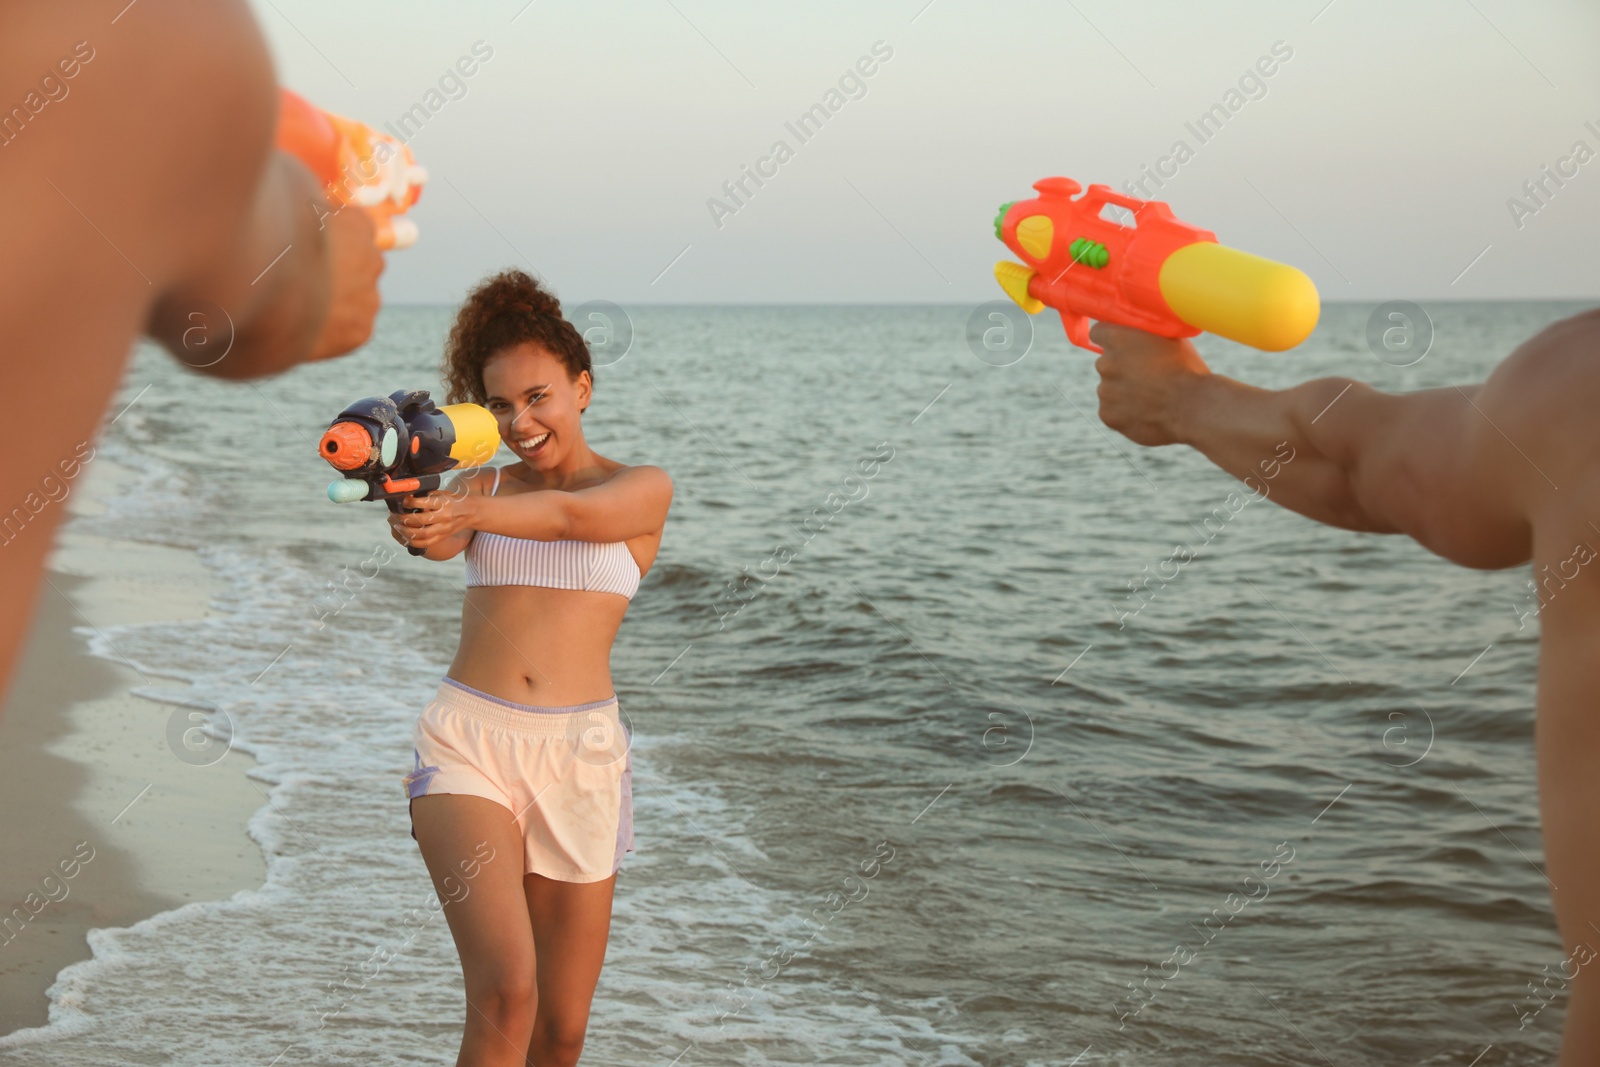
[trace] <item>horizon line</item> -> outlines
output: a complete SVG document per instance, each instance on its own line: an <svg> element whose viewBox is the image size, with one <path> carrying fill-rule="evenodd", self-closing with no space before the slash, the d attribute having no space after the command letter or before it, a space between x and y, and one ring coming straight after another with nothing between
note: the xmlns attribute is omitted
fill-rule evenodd
<svg viewBox="0 0 1600 1067"><path fill-rule="evenodd" d="M700 307L705 308L772 307L923 307L927 308L974 307L991 301L823 301L626 301L629 307ZM1599 296L1522 297L1441 298L1388 296L1383 298L1322 300L1322 306L1334 306L1379 304L1393 300L1409 300L1420 303L1445 304L1488 304L1495 303L1520 304L1600 303ZM434 308L451 308L459 306L459 301L396 301L384 301L383 307ZM570 306L577 307L592 301L574 301ZM1003 300L1004 296L996 296L993 300ZM562 301L564 310L568 301Z"/></svg>

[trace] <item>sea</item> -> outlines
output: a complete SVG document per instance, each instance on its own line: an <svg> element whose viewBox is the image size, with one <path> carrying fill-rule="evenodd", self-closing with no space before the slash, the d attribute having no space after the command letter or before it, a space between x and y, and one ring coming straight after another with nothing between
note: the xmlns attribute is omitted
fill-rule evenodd
<svg viewBox="0 0 1600 1067"><path fill-rule="evenodd" d="M581 309L597 348L596 392L584 432L602 456L665 467L677 489L659 557L631 605L613 653L613 679L632 732L637 850L624 861L583 1062L644 1067L798 1064L1041 1067L1072 1065L1549 1064L1557 1050L1567 997L1540 842L1533 740L1538 619L1528 611L1530 568L1478 573L1451 565L1403 538L1320 527L1241 485L1189 449L1137 447L1098 422L1093 355L1069 346L1053 312L1020 322L1002 306L640 306ZM410 728L451 661L459 634L463 559L436 563L393 552L381 504L331 504L318 436L348 402L405 388L435 390L451 307L387 307L360 353L247 383L216 380L145 344L133 353L98 449L134 474L97 513L71 520L87 533L192 549L219 587L206 620L105 628L95 653L134 661L157 682L136 691L196 708L212 741L250 753L269 800L241 827L267 856L266 884L89 935L92 958L65 968L50 990L50 1024L0 1038L0 1066L453 1064L466 1011L458 960L410 831L401 778L411 767ZM1424 305L1330 304L1307 344L1275 355L1201 336L1212 369L1268 388L1335 374L1400 391L1479 381L1519 343L1580 304L1442 303Z"/></svg>

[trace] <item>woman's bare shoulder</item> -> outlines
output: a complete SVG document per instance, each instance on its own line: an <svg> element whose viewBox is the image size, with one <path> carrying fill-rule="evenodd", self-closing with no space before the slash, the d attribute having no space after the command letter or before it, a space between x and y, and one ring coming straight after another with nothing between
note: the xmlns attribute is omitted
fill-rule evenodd
<svg viewBox="0 0 1600 1067"><path fill-rule="evenodd" d="M660 496L670 502L674 487L671 478L663 468L649 464L625 464L609 460L613 465L600 484L624 487L631 493L644 493Z"/></svg>
<svg viewBox="0 0 1600 1067"><path fill-rule="evenodd" d="M670 482L670 478L662 467L650 464L632 464L596 455L596 460L603 473L603 480L608 481L626 473L630 478L665 479Z"/></svg>
<svg viewBox="0 0 1600 1067"><path fill-rule="evenodd" d="M495 479L496 468L486 465L485 466L452 472L444 488L466 495L488 495Z"/></svg>

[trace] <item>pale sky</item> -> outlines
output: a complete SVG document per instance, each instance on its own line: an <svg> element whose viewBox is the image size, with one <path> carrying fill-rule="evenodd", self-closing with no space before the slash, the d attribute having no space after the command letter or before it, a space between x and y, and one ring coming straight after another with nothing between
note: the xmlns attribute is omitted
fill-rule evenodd
<svg viewBox="0 0 1600 1067"><path fill-rule="evenodd" d="M1194 153L1153 197L1230 245L1300 266L1328 300L1600 298L1600 7L1589 0L1233 0L989 2L966 0L760 4L713 0L383 0L252 0L284 83L325 108L381 127L419 103L439 105L409 142L432 179L415 211L420 243L391 257L382 287L392 303L454 303L482 275L512 263L535 268L566 302L605 298L621 303L976 302L997 297L992 264L1008 255L991 228L999 203L1032 196L1031 182L1055 174L1119 187L1185 140ZM1214 104L1238 108L1204 144L1186 127ZM785 126L817 103L837 109L805 142ZM721 189L747 165L770 174L737 205ZM447 74L475 45L490 56L457 84ZM1262 58L1272 73L1227 96ZM779 162L770 155L780 139L792 153ZM1543 177L1539 202L1522 188Z"/></svg>

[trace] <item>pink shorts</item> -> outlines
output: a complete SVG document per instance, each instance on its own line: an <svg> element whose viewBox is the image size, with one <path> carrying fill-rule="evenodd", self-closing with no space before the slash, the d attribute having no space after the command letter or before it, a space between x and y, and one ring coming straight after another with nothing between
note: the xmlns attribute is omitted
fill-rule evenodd
<svg viewBox="0 0 1600 1067"><path fill-rule="evenodd" d="M524 838L525 872L569 882L596 882L617 873L625 851L633 851L630 734L620 717L616 697L587 704L551 707L519 704L476 690L447 676L413 727L415 770L404 778L408 799L439 793L474 795L495 801L512 813Z"/></svg>

